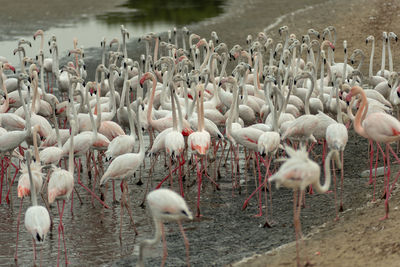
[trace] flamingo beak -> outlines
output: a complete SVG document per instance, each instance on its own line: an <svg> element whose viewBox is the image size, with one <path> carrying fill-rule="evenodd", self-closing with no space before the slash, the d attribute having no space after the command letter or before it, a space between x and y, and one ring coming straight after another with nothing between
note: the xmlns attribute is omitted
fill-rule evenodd
<svg viewBox="0 0 400 267"><path fill-rule="evenodd" d="M142 88L144 83L144 82L146 79L146 75L144 76L140 79L140 84Z"/></svg>
<svg viewBox="0 0 400 267"><path fill-rule="evenodd" d="M13 71L15 75L16 72L15 67L14 67L11 65L9 65L9 69Z"/></svg>

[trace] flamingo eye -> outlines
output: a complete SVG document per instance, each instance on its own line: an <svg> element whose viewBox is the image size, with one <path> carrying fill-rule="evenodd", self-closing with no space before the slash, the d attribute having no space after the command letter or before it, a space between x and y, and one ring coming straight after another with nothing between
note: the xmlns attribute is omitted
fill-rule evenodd
<svg viewBox="0 0 400 267"><path fill-rule="evenodd" d="M188 216L187 212L185 210L181 210L181 213L185 215L186 216Z"/></svg>

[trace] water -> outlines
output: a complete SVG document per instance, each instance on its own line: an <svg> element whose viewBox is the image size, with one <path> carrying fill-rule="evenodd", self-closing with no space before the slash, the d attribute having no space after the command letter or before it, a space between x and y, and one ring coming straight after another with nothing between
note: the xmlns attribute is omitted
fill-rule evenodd
<svg viewBox="0 0 400 267"><path fill-rule="evenodd" d="M44 51L46 56L50 57L47 42L53 34L57 37L57 43L59 47L60 57L67 55L67 51L73 48L72 41L74 37L78 38L78 46L86 48L93 47L99 47L101 38L105 36L107 43L114 37L121 39L120 26L123 23L130 33L131 38L136 38L148 32L165 32L172 29L175 26L180 27L212 17L216 16L223 12L223 8L224 0L213 0L199 1L191 0L187 1L181 0L168 1L168 2L156 0L140 1L129 0L123 4L118 6L110 11L104 12L97 15L91 15L87 13L80 14L77 19L71 19L66 22L52 26L45 30L45 42ZM22 34L17 31L11 31L7 28L0 31L3 36L0 42L0 55L6 57L11 64L19 66L19 57L11 53L17 46L17 40L23 38L32 42L32 48L25 45L27 56L34 58L38 53L40 45L40 40L33 41L34 29L30 35ZM27 32L25 27L21 32ZM24 26L29 28L29 24Z"/></svg>

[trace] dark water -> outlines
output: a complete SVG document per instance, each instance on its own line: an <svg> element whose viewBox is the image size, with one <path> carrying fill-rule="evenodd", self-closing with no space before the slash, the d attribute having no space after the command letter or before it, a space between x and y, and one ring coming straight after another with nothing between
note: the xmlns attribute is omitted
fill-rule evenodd
<svg viewBox="0 0 400 267"><path fill-rule="evenodd" d="M198 1L192 0L186 1L182 0L166 1L153 0L145 1L138 1L130 0L110 11L106 11L98 15L92 15L89 13L83 13L77 18L65 21L60 24L48 22L50 28L44 30L46 43L54 33L57 38L57 43L59 47L60 56L66 56L67 50L72 49L72 41L75 36L78 40L78 46L86 48L99 47L101 38L105 37L107 42L116 37L120 38L120 25L123 23L130 33L131 39L139 37L146 33L151 32L159 33L172 30L174 26L180 27L204 20L205 19L217 16L223 12L225 0L214 0ZM39 25L35 28L22 24L15 26L21 29L21 32L7 29L1 30L3 35L0 44L0 55L6 57L8 61L17 66L19 65L19 61L18 56L12 54L13 50L17 47L17 40L23 38L32 42L32 48L26 47L27 56L34 58L39 49L39 41L34 42L32 36L37 29L45 27L45 25ZM46 44L44 52L46 57L50 57ZM28 30L32 34L26 35L20 33ZM37 15L41 17L42 13Z"/></svg>
<svg viewBox="0 0 400 267"><path fill-rule="evenodd" d="M150 25L157 25L157 23L164 23L177 26L183 26L209 18L214 17L223 12L223 8L222 7L225 1L221 0L206 0L202 1L192 0L180 0L166 1L160 0L140 1L130 0L120 6L125 9L122 11L115 11L96 16L96 19L100 22L104 22L109 25L119 24L136 25L141 25L145 26Z"/></svg>

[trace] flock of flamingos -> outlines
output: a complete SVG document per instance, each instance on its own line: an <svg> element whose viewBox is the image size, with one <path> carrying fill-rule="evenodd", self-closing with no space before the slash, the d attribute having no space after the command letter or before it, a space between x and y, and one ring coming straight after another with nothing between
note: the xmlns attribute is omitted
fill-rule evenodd
<svg viewBox="0 0 400 267"><path fill-rule="evenodd" d="M372 46L368 77L360 71L366 54L358 48L348 57L347 43L337 44L337 31L331 25L320 33L312 28L301 37L290 33L285 25L278 30L282 40L273 40L261 31L256 37L248 36L246 48L236 45L229 49L213 31L209 41L185 29L170 31L166 42L152 32L140 38L146 44L146 54L137 60L129 58L125 45L130 33L121 25L121 39L115 37L108 45L105 39L101 40L102 53L101 64L94 70L86 70L84 52L75 38L68 56L71 60L64 66L59 65L56 35L45 41L43 30L37 30L32 39L41 44L38 54L32 57L26 55L24 47L32 43L21 38L14 53L20 56L20 71L14 76L15 69L4 57L0 57L0 132L1 178L0 203L4 199L9 203L11 191L16 190L20 199L15 260L18 260L18 233L23 198L30 196L33 204L25 211L25 228L32 234L34 259L36 259L36 244L44 242L51 227L49 205L56 201L59 213L57 266L59 267L63 242L66 265L68 260L64 236L64 225L62 219L66 201L71 202L71 213L76 187L82 187L95 200L108 209L106 193L111 193L115 201L115 180L121 181L121 225L124 208L135 226L130 206L127 179L143 180L138 171L147 156L151 158L151 165L144 168L149 174L146 202L155 223L155 237L140 243L138 266L144 266L144 250L160 242L164 232L164 221L177 221L185 240L187 265L190 265L189 244L180 221L194 218L185 201L184 189L185 179L195 169L197 176L197 204L194 216L201 217L200 202L203 178L217 189L221 163L230 158L230 172L225 176L232 180L233 190L240 190L248 175L240 178L239 153L244 153L245 164L252 167L256 188L243 205L243 210L253 196L257 201L260 217L263 213L263 193L267 208L271 183L293 189L294 224L297 243L297 265L301 263L299 251L302 237L300 222L300 212L307 194L328 192L333 174L336 188L336 168L340 169L341 182L343 191L343 153L346 147L350 127L369 141L370 182L375 183L373 168L377 168L380 154L384 163L385 220L389 213L388 201L395 182L390 182L392 157L396 163L400 161L390 144L400 139L400 123L397 117L400 100L399 74L394 72L390 44L398 39L396 34L383 32L382 68L373 74L375 38L370 35L365 41ZM154 190L149 188L150 180L159 161L168 165L169 173ZM334 58L335 46L344 49L344 59ZM342 209L342 200L338 201L334 189L336 214ZM83 171L91 182L91 187L80 178ZM322 158L316 155L315 148L322 144ZM167 249L165 244L161 266L166 263ZM95 81L88 81L87 72L95 73ZM144 142L143 132L148 132L150 142ZM42 195L44 206L38 204L37 195ZM386 51L388 55L389 69L385 69ZM266 214L266 226L271 227ZM17 177L18 187L12 184ZM49 48L51 55L44 57ZM325 180L321 186L320 175Z"/></svg>

